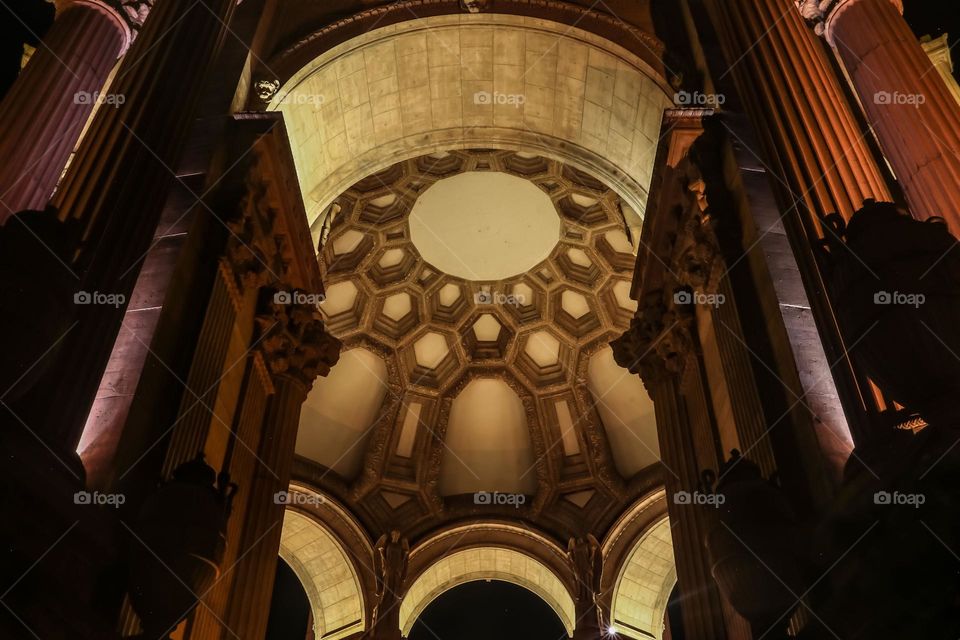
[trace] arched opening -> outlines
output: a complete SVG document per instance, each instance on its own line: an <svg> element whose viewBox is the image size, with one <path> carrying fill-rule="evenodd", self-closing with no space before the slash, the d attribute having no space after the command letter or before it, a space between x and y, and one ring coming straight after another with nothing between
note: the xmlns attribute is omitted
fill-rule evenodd
<svg viewBox="0 0 960 640"><path fill-rule="evenodd" d="M411 640L435 640L440 637L461 640L488 640L492 638L523 638L527 640L556 640L564 636L566 632L562 621L551 607L532 591L508 582L497 580L485 580L464 583L447 591L432 601L417 618L408 637Z"/></svg>
<svg viewBox="0 0 960 640"><path fill-rule="evenodd" d="M317 521L304 514L288 509L285 514L281 537L280 556L298 578L303 587L309 601L315 637L330 640L349 637L365 629L365 613L362 589L356 570L345 548L333 534Z"/></svg>
<svg viewBox="0 0 960 640"><path fill-rule="evenodd" d="M677 581L669 518L664 517L646 530L635 543L620 571L613 594L611 624L617 634L638 640L663 639L669 603Z"/></svg>
<svg viewBox="0 0 960 640"><path fill-rule="evenodd" d="M474 581L497 580L514 584L535 594L547 604L561 620L568 635L572 637L576 622L574 601L567 589L557 576L545 565L533 557L512 549L493 547L477 547L455 552L445 556L421 573L410 586L400 606L400 623L403 636L409 636L415 622L428 605L444 593L460 585Z"/></svg>
<svg viewBox="0 0 960 640"><path fill-rule="evenodd" d="M311 621L310 602L304 587L297 575L284 560L278 559L265 640L305 640Z"/></svg>

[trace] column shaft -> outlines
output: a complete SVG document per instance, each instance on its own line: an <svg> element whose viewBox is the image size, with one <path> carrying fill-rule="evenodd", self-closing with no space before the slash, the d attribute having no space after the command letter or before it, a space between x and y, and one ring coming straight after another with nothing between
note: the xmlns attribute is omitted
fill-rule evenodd
<svg viewBox="0 0 960 640"><path fill-rule="evenodd" d="M847 218L860 207L864 199L890 200L890 194L878 165L823 49L796 9L793 0L710 0L709 5L728 53L730 69L756 127L763 137L769 159L789 186L786 204L797 201L810 215L837 212Z"/></svg>
<svg viewBox="0 0 960 640"><path fill-rule="evenodd" d="M291 376L281 375L275 378L276 393L269 398L260 432L261 438L257 453L259 462L252 476L244 525L244 534L239 553L244 555L235 568L233 595L223 622L241 638L262 638L266 631L285 508L274 500L275 493L288 487L291 473L301 406L306 398L308 388L304 381Z"/></svg>
<svg viewBox="0 0 960 640"><path fill-rule="evenodd" d="M180 157L210 65L219 48L236 0L158 0L118 72L110 93L124 96L123 105L98 111L54 199L62 218L78 220L84 226L83 243L78 249L75 266L83 272L81 290L122 296L128 301L175 176L173 171ZM70 451L75 448L121 323L126 303L117 306L92 304L78 307L77 325L63 343L58 360L59 376L48 386L46 401L35 400L30 412L35 423L49 425L51 440Z"/></svg>
<svg viewBox="0 0 960 640"><path fill-rule="evenodd" d="M842 4L828 17L825 34L836 49L859 95L865 111L875 130L881 146L903 188L912 213L917 217L944 216L954 234L960 233L960 108L940 75L894 4L889 0L849 0Z"/></svg>
<svg viewBox="0 0 960 640"><path fill-rule="evenodd" d="M97 96L124 46L126 38L121 20L107 8L90 3L76 3L70 5L59 15L41 44L0 105L0 195L0 225L13 213L26 209L43 209L50 199L58 180L92 110Z"/></svg>

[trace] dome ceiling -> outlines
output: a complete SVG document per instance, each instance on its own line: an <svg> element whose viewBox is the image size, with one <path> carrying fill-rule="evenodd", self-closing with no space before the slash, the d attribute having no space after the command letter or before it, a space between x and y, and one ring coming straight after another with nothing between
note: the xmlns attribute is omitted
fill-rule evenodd
<svg viewBox="0 0 960 640"><path fill-rule="evenodd" d="M518 515L558 520L568 527L612 514L658 455L652 405L638 378L614 366L607 342L626 329L637 304L628 297L635 256L617 196L596 179L568 165L531 154L494 150L469 150L434 154L405 161L361 180L337 199L331 228L320 255L328 299L321 305L329 330L344 342L344 362L314 386L302 418L297 447L299 473L362 504L371 518L417 527L444 518L484 511L494 515L497 505L474 505L473 491L523 493L526 497Z"/></svg>

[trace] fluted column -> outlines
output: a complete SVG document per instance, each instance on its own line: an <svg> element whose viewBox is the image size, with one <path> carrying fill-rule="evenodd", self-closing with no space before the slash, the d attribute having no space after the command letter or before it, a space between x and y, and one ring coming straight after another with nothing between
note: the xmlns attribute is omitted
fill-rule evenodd
<svg viewBox="0 0 960 640"><path fill-rule="evenodd" d="M861 206L864 199L890 200L890 194L877 164L824 50L795 8L793 0L708 0L712 15L728 53L730 69L757 129L768 147L770 159L790 186L790 201L797 200L812 215L837 212L848 218Z"/></svg>
<svg viewBox="0 0 960 640"><path fill-rule="evenodd" d="M259 340L273 377L274 394L268 399L256 454L258 463L250 481L240 553L244 555L235 568L233 595L223 622L240 638L262 638L265 634L281 536L284 505L275 501L275 494L289 486L301 408L316 377L326 375L339 357L340 342L325 332L318 310L307 306L274 304L268 291L263 298L266 308L257 318L261 333Z"/></svg>
<svg viewBox="0 0 960 640"><path fill-rule="evenodd" d="M62 219L77 220L84 230L73 265L82 275L80 290L114 295L121 305L85 305L77 307L77 325L62 344L57 364L61 371L45 390L47 399L35 398L29 412L31 423L49 425L51 440L70 451L75 448L123 318L123 314L174 179L173 171L181 154L210 65L218 51L236 0L158 0L118 71L110 93L124 96L124 104L99 110L83 140L54 200Z"/></svg>
<svg viewBox="0 0 960 640"><path fill-rule="evenodd" d="M99 94L113 66L130 39L130 30L115 10L94 0L70 2L60 12L43 41L0 105L0 199L0 225L15 212L26 209L42 209L48 202L70 155L97 100L108 98Z"/></svg>
<svg viewBox="0 0 960 640"><path fill-rule="evenodd" d="M944 216L954 234L960 233L960 108L942 78L903 18L901 0L844 0L827 9L822 30L827 39L835 48L860 98L862 105L897 178L902 185L912 213L922 219L932 216Z"/></svg>
<svg viewBox="0 0 960 640"><path fill-rule="evenodd" d="M685 371L690 367L697 368L697 363L689 353L693 339L689 330L690 321L671 315L659 318L654 307L650 313L636 317L627 332L612 343L616 362L633 373L640 375L654 404L661 458L663 465L679 586L682 594L681 609L686 635L702 640L721 640L727 638L723 603L711 574L703 541L709 527L703 507L688 500L676 499L680 492L692 494L698 490L702 466L698 456L697 439L685 399L681 390L684 375L697 375L696 371Z"/></svg>

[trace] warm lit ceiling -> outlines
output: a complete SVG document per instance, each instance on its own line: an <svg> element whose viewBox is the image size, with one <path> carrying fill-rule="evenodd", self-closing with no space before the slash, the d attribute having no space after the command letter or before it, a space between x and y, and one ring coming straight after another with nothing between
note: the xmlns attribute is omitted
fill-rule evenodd
<svg viewBox="0 0 960 640"><path fill-rule="evenodd" d="M345 343L341 363L316 384L304 407L296 453L315 466L314 481L342 491L380 517L419 523L474 510L474 491L524 493L526 503L513 515L536 514L567 521L592 521L628 498L627 482L657 462L658 447L652 405L639 379L614 364L608 342L625 330L637 305L628 295L636 256L618 196L595 178L562 163L533 154L493 150L440 152L399 163L356 184L336 201L340 208L320 256L328 297L322 306L328 329Z"/></svg>
<svg viewBox="0 0 960 640"><path fill-rule="evenodd" d="M444 273L469 280L501 280L524 273L548 256L559 240L561 229L560 219L549 196L531 182L510 174L490 171L461 173L438 181L425 190L416 200L409 218L411 238L420 255L429 263Z"/></svg>

